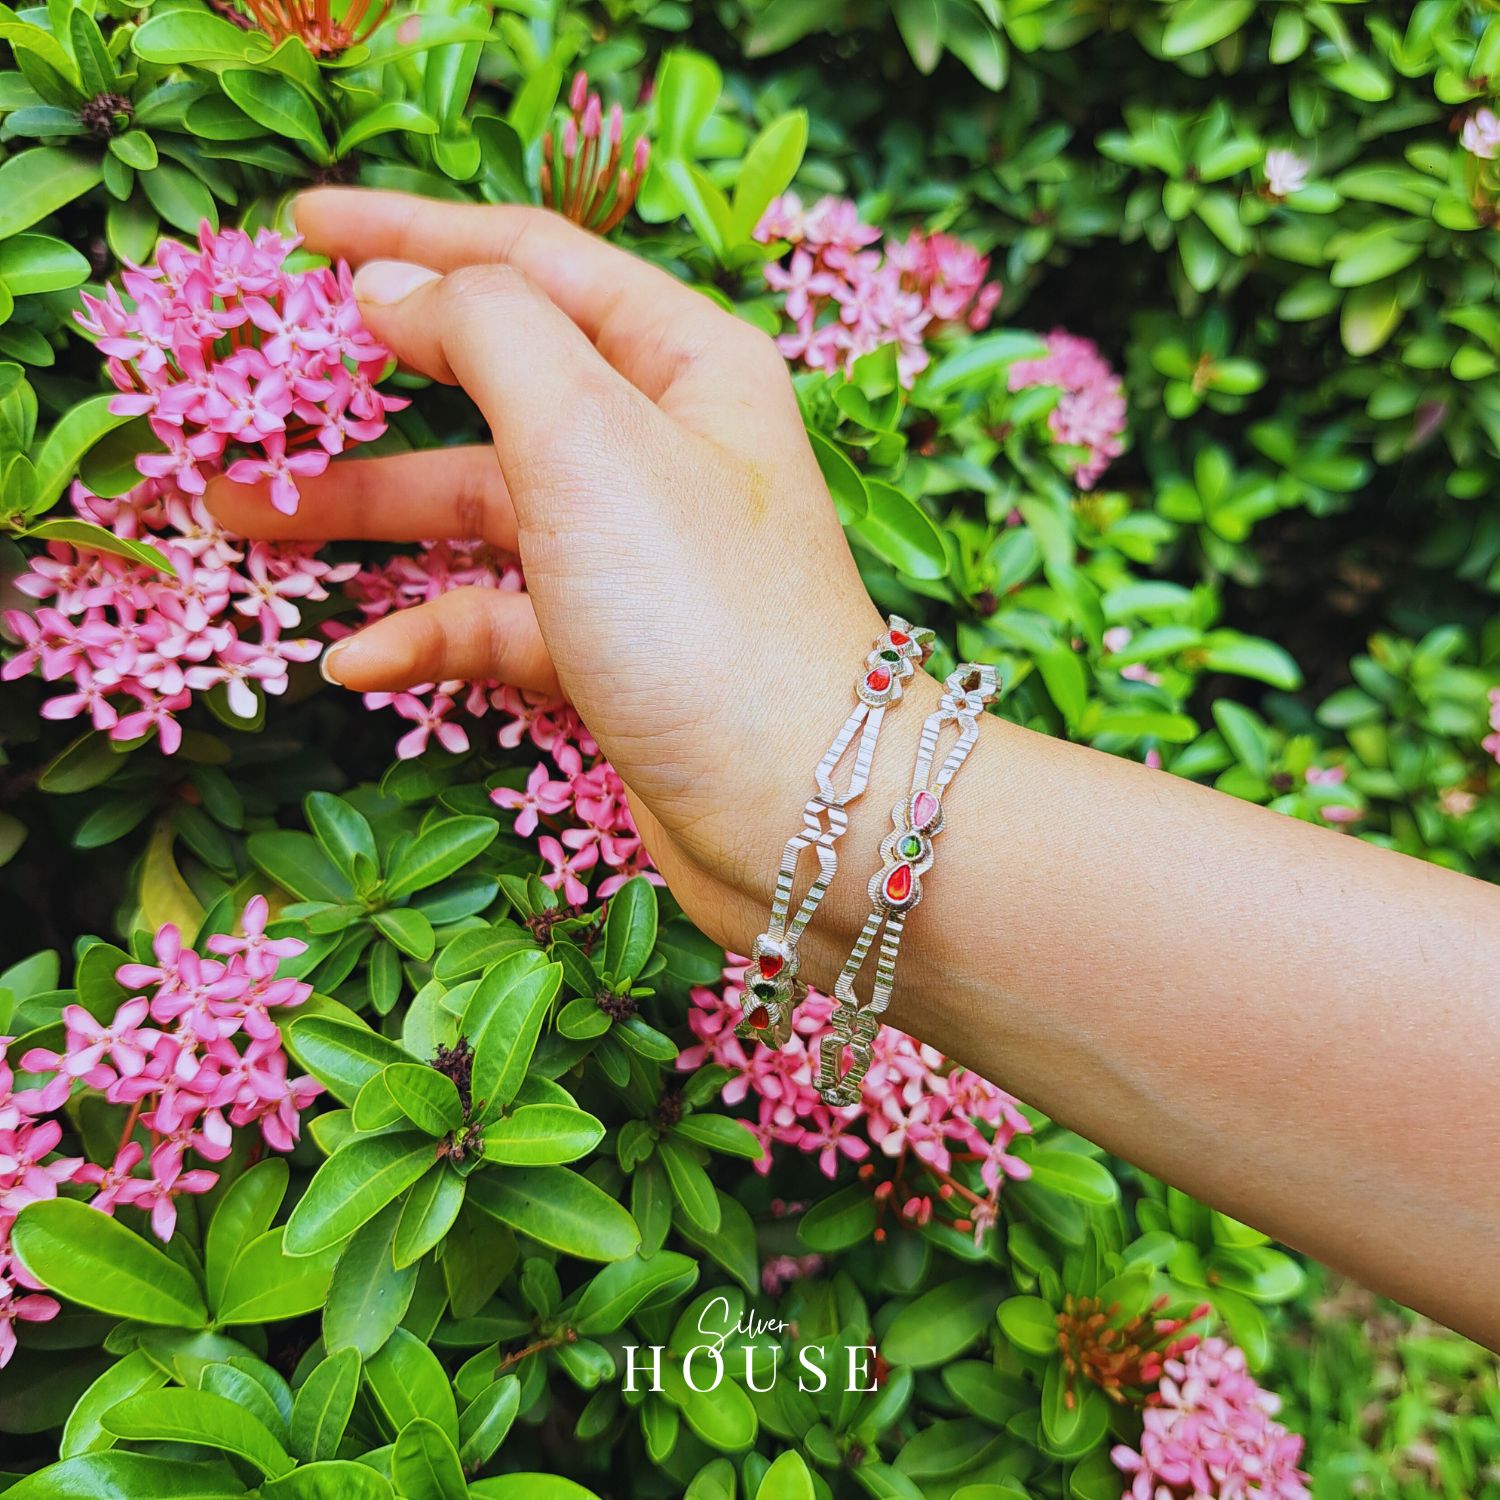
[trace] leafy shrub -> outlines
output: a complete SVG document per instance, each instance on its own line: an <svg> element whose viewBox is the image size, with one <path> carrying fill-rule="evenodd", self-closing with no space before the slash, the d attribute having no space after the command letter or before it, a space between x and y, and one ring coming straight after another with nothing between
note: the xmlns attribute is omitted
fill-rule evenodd
<svg viewBox="0 0 1500 1500"><path fill-rule="evenodd" d="M701 285L783 341L817 457L878 603L936 627L950 654L996 662L1009 718L1484 877L1495 872L1500 316L1495 311L1500 23L1471 0L1344 4L1193 0L1097 9L1051 0L752 0L327 7L62 0L0 16L0 489L9 630L0 839L9 963L0 988L0 1334L0 1423L15 1497L754 1496L1112 1497L1200 1472L1181 1374L1220 1391L1216 1491L1262 1460L1279 1494L1362 1495L1493 1494L1498 1408L1493 1363L1472 1348L1326 1286L1324 1274L892 1032L856 1110L823 1110L794 1047L784 1074L730 1034L742 970L691 929L655 880L613 773L572 711L493 683L443 684L359 703L319 686L310 662L341 630L459 584L522 587L515 561L474 545L318 550L223 536L193 493L200 463L286 466L286 393L251 430L193 406L201 452L125 372L109 284L150 308L161 235L278 261L291 191L333 180L494 202L547 201ZM465 399L395 374L368 348L295 414L313 464L353 439L386 453L477 436ZM682 1362L708 1326L727 1331L722 1382L699 1392ZM312 285L335 320L339 278L293 250L275 285ZM236 357L241 387L271 378L284 350ZM249 318L263 349L285 329L265 298ZM659 1344L661 1390L628 1375ZM833 1378L801 1390L794 1354Z"/></svg>

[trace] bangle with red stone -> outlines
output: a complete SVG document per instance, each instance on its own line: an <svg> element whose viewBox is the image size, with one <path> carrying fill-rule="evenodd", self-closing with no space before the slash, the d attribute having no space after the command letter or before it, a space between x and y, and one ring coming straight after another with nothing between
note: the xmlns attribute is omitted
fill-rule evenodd
<svg viewBox="0 0 1500 1500"><path fill-rule="evenodd" d="M768 928L755 939L747 972L738 1035L780 1046L790 1035L793 1008L805 989L797 981L798 943L837 870L836 840L848 829L847 807L865 790L877 740L887 709L901 698L904 685L931 652L933 633L894 615L868 655L854 690L858 700L815 770L817 790L803 807L803 826L786 843L780 863ZM808 846L814 849L819 867L812 884L793 914L791 900L800 855ZM832 777L854 745L852 769L846 787L836 790Z"/></svg>
<svg viewBox="0 0 1500 1500"><path fill-rule="evenodd" d="M818 1087L824 1102L835 1108L859 1103L862 1081L870 1066L881 1016L888 1006L906 917L922 898L921 879L933 863L933 840L943 826L942 795L974 747L985 708L998 692L994 667L964 663L947 677L940 705L924 720L910 793L892 809L893 831L880 842L881 864L867 886L872 908L835 985L832 1030L821 1039ZM878 935L880 942L870 1003L861 1006L853 986ZM933 777L932 768L941 729L948 722L958 726L959 735Z"/></svg>

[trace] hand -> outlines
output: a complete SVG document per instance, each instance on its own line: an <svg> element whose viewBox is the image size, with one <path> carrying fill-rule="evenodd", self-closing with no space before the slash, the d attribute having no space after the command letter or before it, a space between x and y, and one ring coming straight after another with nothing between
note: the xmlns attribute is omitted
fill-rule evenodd
<svg viewBox="0 0 1500 1500"><path fill-rule="evenodd" d="M208 502L230 529L273 539L482 539L521 557L526 594L467 588L377 622L332 650L326 672L352 691L391 691L434 680L498 678L521 688L565 693L624 781L645 846L691 918L722 943L743 947L763 925L779 852L812 785L812 769L852 704L851 683L882 623L865 591L807 440L785 364L770 339L663 272L546 211L523 207L458 206L368 190L317 190L297 200L296 224L311 249L356 265L354 289L367 325L408 368L467 390L490 426L494 444L340 462L305 485L297 514L283 517L255 488L218 480Z"/></svg>

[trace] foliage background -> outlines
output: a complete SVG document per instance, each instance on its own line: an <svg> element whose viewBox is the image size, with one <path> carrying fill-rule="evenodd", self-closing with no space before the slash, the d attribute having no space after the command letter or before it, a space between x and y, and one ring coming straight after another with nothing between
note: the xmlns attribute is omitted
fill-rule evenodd
<svg viewBox="0 0 1500 1500"><path fill-rule="evenodd" d="M909 394L879 359L843 378L803 374L804 409L876 598L1005 669L1004 715L1490 879L1495 873L1497 768L1484 743L1500 645L1500 335L1496 166L1458 142L1500 75L1500 23L1489 5L1151 0L1101 6L1052 0L723 0L716 4L424 3L416 33L394 16L362 50L317 61L197 5L54 2L0 18L0 345L0 461L9 574L78 467L100 493L124 487L140 429L108 430L97 356L70 322L78 288L201 221L271 223L297 186L335 179L500 202L533 198L538 141L568 76L580 65L654 137L653 174L621 238L775 329L779 315L749 231L784 165L804 195L849 194L873 224L950 229L989 253L1005 291L993 333L955 342ZM1036 1351L990 1316L1001 1295L1086 1294L1131 1261L1181 1297L1204 1295L1286 1403L1320 1496L1500 1493L1500 1397L1488 1355L1335 1283L1038 1119L1035 1146L1090 1165L1007 1193L1000 1234L980 1253L937 1225L872 1249L866 1187L851 1186L799 1242L769 1203L827 1194L811 1163L787 1155L766 1183L730 1157L712 1157L713 1194L750 1212L710 1235L672 1182L670 1247L693 1273L636 1314L636 1333L663 1338L692 1295L754 1277L758 1258L811 1246L832 1256L830 1271L787 1294L804 1331L939 1327L937 1346L897 1335L896 1397L788 1413L741 1401L620 1404L600 1372L623 1337L552 1346L490 1383L481 1356L555 1334L594 1266L474 1218L475 1264L513 1268L451 1306L459 1252L425 1260L404 1319L441 1357L421 1373L516 1416L488 1469L571 1474L601 1494L801 1494L802 1470L761 1484L766 1459L793 1449L835 1494L1117 1494L1097 1433L1079 1449ZM10 1032L45 1029L89 946L235 907L252 891L316 898L285 840L312 790L343 791L376 829L383 855L433 817L473 814L516 758L430 756L391 769L387 721L301 677L253 733L196 709L184 754L126 753L38 718L39 684L6 687L0 813L7 958L57 951L6 973ZM35 1329L0 1382L7 1465L22 1473L54 1457L71 1403L119 1355L188 1389L235 1357L305 1381L318 1318L301 1308L262 1329L184 1333L80 1310ZM377 923L309 970L319 989L418 1051L433 1039L410 997L448 987L442 956L467 931L537 899L533 850L505 834L448 877L490 892L481 906L435 913L436 953L399 955ZM1094 339L1125 376L1132 445L1091 494L1077 493L1034 405L1019 410L1004 377L1030 331L1062 325ZM565 1081L611 1133L581 1169L643 1216L615 1144L627 1117L654 1122L670 1064L617 1043L628 1082L548 1029L534 1073ZM657 956L638 965L652 1027L682 1037L686 991L718 970L663 900ZM422 446L472 435L474 416L455 394L422 391L383 444ZM377 1374L366 1373L349 1441L379 1454L398 1433ZM255 1468L146 1437L123 1448L182 1456L238 1493ZM1265 191L1265 152L1277 147L1308 163L1307 185L1281 198ZM113 1493L74 1472L17 1495ZM330 1143L313 1136L292 1156L295 1197ZM191 1270L217 1194L173 1244ZM91 97L128 99L101 133L78 118ZM768 129L777 153L746 154Z"/></svg>

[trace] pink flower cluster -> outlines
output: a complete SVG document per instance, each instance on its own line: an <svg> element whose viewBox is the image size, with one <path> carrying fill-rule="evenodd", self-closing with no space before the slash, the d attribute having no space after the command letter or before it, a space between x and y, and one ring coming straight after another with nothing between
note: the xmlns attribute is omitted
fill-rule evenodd
<svg viewBox="0 0 1500 1500"><path fill-rule="evenodd" d="M390 707L413 725L395 747L400 758L419 756L433 739L452 754L466 751L472 742L466 719L486 722L501 748L514 749L526 741L550 758L534 765L524 788L497 787L491 795L496 806L516 814L514 829L521 837L537 837L538 849L549 868L542 880L571 906L590 899L586 878L601 870L609 871L593 891L596 898L605 899L636 873L659 883L636 829L619 776L603 758L575 711L562 700L522 692L507 684L491 681L424 683L402 692L364 694L368 708ZM516 561L480 543L424 542L418 552L360 571L347 587L368 623L391 612L435 599L454 587L480 587L519 591L525 584Z"/></svg>
<svg viewBox="0 0 1500 1500"><path fill-rule="evenodd" d="M847 371L856 359L888 344L898 344L898 366L903 383L910 385L929 362L928 342L941 331L960 324L976 331L987 326L1003 291L998 283L986 283L990 259L953 236L912 230L905 240L887 239L880 250L881 230L863 223L853 201L829 196L805 210L798 196L790 192L772 201L754 234L762 243L788 242L790 255L765 267L767 284L784 295L784 311L794 328L778 337L778 345L786 357L818 371Z"/></svg>
<svg viewBox="0 0 1500 1500"><path fill-rule="evenodd" d="M176 718L196 694L223 687L230 712L248 720L258 712L258 693L278 695L287 689L289 663L310 661L319 654L319 642L290 635L301 623L300 603L328 599L328 587L354 576L356 565L328 565L310 544L240 541L221 530L199 498L180 491L167 479L149 479L119 499L100 499L76 483L71 496L75 514L123 538L150 543L169 560L175 574L113 554L53 540L16 582L16 589L44 604L32 613L12 609L3 618L23 647L0 671L6 681L39 669L46 681L66 681L69 689L42 705L43 717L65 720L87 715L93 726L124 742L156 730L163 753L175 753L183 735Z"/></svg>
<svg viewBox="0 0 1500 1500"><path fill-rule="evenodd" d="M1166 1360L1159 1387L1145 1410L1140 1451L1118 1444L1111 1455L1120 1471L1133 1476L1126 1500L1310 1500L1309 1476L1297 1468L1304 1441L1272 1419L1280 1406L1279 1397L1261 1388L1248 1372L1244 1352L1218 1337L1209 1337L1178 1356Z"/></svg>
<svg viewBox="0 0 1500 1500"><path fill-rule="evenodd" d="M1489 689L1488 698L1489 707L1488 716L1491 733L1482 740L1482 748L1500 763L1500 687Z"/></svg>
<svg viewBox="0 0 1500 1500"><path fill-rule="evenodd" d="M175 926L165 925L154 938L155 965L128 963L117 968L116 979L133 994L106 1024L75 1003L62 1011L66 1039L61 1053L34 1046L18 1060L24 1072L54 1075L37 1088L18 1092L4 1052L12 1039L0 1037L0 1367L15 1349L14 1320L40 1321L57 1315L57 1301L41 1295L10 1249L10 1228L28 1203L55 1197L63 1182L91 1186L90 1205L110 1215L122 1204L144 1210L157 1237L168 1241L176 1228L178 1197L209 1191L219 1174L187 1163L189 1154L214 1162L230 1154L235 1128L256 1124L268 1147L289 1152L299 1136L300 1114L322 1090L313 1078L288 1078L287 1059L270 1009L302 1004L312 986L276 975L281 959L305 951L301 940L266 937L267 902L259 895L246 904L239 936L215 935L206 940L211 959L185 947ZM116 1155L108 1167L76 1157L54 1157L63 1127L52 1117L80 1084L128 1110ZM150 1153L135 1136L139 1125L150 1131Z"/></svg>
<svg viewBox="0 0 1500 1500"><path fill-rule="evenodd" d="M221 471L240 483L269 479L272 504L289 514L298 508L298 480L320 474L348 444L371 441L386 430L385 415L407 404L374 388L391 356L364 328L353 299L347 265L292 273L283 263L299 241L262 229L253 239L241 230L215 231L204 221L197 250L163 239L152 264L125 269L121 281L130 306L112 286L102 300L86 294L78 321L95 339L118 391L110 410L123 415L146 415L165 452L140 454L136 465L147 478L171 478L186 495L203 494L207 478Z"/></svg>
<svg viewBox="0 0 1500 1500"><path fill-rule="evenodd" d="M1048 416L1049 431L1060 444L1086 450L1086 455L1073 467L1073 478L1080 489L1091 489L1110 462L1123 452L1127 412L1122 382L1091 340L1057 329L1047 335L1048 354L1035 359L1018 361L1010 367L1008 382L1012 392L1039 386L1057 386L1063 394Z"/></svg>
<svg viewBox="0 0 1500 1500"><path fill-rule="evenodd" d="M1025 1179L1031 1169L1009 1150L1015 1137L1032 1129L1013 1097L966 1069L952 1066L939 1052L888 1026L879 1030L860 1105L834 1109L824 1104L814 1085L819 1041L828 1030L834 1002L814 990L796 1011L791 1039L781 1050L755 1043L749 1050L737 1035L747 960L730 955L723 992L694 988L688 1020L697 1042L679 1055L678 1066L688 1071L713 1062L735 1071L722 1096L731 1105L753 1097L757 1118L744 1122L765 1148L757 1170L770 1171L772 1147L780 1144L817 1156L820 1170L832 1179L842 1158L864 1163L874 1147L897 1163L894 1177L874 1188L876 1198L910 1222L927 1223L942 1204L962 1227L980 1236L995 1223L999 1192L1006 1178ZM978 1193L957 1175L963 1165L976 1163L985 1194ZM917 1183L905 1181L908 1167L920 1174Z"/></svg>

